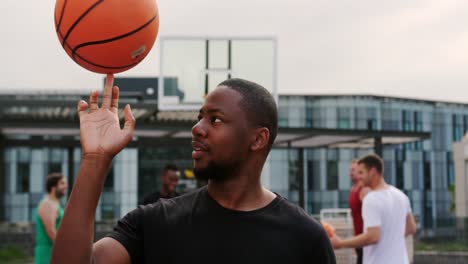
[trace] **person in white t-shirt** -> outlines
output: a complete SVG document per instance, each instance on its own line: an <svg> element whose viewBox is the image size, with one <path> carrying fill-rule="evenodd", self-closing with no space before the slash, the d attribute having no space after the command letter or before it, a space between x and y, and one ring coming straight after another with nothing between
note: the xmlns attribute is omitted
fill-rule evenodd
<svg viewBox="0 0 468 264"><path fill-rule="evenodd" d="M404 193L393 186L386 183L383 177L383 160L377 155L373 154L364 157L358 161L358 173L365 184L373 190L364 197L362 208L362 214L364 226L364 233L348 239L342 239L335 235L330 239L335 249L364 247L363 258L363 264L408 264L409 262L405 241L405 236L414 234L416 231L416 227L409 200Z"/></svg>

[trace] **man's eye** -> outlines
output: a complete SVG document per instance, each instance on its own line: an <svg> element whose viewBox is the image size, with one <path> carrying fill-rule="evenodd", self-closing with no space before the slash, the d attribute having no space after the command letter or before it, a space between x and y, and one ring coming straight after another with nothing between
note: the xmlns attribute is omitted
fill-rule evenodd
<svg viewBox="0 0 468 264"><path fill-rule="evenodd" d="M216 117L212 117L211 121L214 123L218 123L222 122L222 120Z"/></svg>

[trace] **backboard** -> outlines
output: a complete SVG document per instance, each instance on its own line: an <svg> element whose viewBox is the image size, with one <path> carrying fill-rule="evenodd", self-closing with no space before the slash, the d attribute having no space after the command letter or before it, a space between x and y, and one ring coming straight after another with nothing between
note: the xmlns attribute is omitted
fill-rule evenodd
<svg viewBox="0 0 468 264"><path fill-rule="evenodd" d="M208 37L166 37L162 36L159 40L160 44L160 71L159 86L163 89L158 89L158 108L163 111L184 110L198 110L201 106L205 96L221 82L229 78L242 78L258 83L270 91L277 101L276 72L276 38L257 38L223 37L212 38Z"/></svg>

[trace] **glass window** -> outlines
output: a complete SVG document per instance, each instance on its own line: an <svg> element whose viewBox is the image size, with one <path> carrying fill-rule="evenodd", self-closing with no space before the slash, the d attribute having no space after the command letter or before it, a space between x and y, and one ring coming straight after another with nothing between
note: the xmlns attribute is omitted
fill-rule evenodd
<svg viewBox="0 0 468 264"><path fill-rule="evenodd" d="M402 149L397 149L396 152L396 160L399 161L405 161L406 158L405 151L401 150Z"/></svg>
<svg viewBox="0 0 468 264"><path fill-rule="evenodd" d="M321 116L324 111L322 111L320 107L313 107L309 109L311 110L310 111L312 122L311 120L312 126L313 127L321 127L323 126L323 122Z"/></svg>
<svg viewBox="0 0 468 264"><path fill-rule="evenodd" d="M412 122L413 116L412 116L410 111L406 110L403 110L402 113L402 125L403 131L411 131L413 130L413 126ZM407 143L403 145L404 149L409 150L410 150L413 148L413 144L411 143Z"/></svg>
<svg viewBox="0 0 468 264"><path fill-rule="evenodd" d="M305 126L308 127L314 127L313 116L313 109L309 107L307 107L306 110L306 122Z"/></svg>
<svg viewBox="0 0 468 264"><path fill-rule="evenodd" d="M112 165L105 180L104 186L103 189L104 192L113 192L114 190L114 169Z"/></svg>
<svg viewBox="0 0 468 264"><path fill-rule="evenodd" d="M30 180L30 163L28 162L18 162L17 165L17 193L25 193L29 192Z"/></svg>
<svg viewBox="0 0 468 264"><path fill-rule="evenodd" d="M416 141L418 142L414 142L413 147L414 150L422 150L422 142L420 141Z"/></svg>
<svg viewBox="0 0 468 264"><path fill-rule="evenodd" d="M463 125L464 129L462 130L464 130L464 134L466 134L468 131L468 115L464 115L463 118Z"/></svg>
<svg viewBox="0 0 468 264"><path fill-rule="evenodd" d="M393 159L391 160L384 158L384 178L387 183L394 185L394 180L392 176L393 174L393 163L394 163Z"/></svg>
<svg viewBox="0 0 468 264"><path fill-rule="evenodd" d="M452 117L452 125L453 141L460 141L463 136L463 124L462 117L461 115L453 114Z"/></svg>
<svg viewBox="0 0 468 264"><path fill-rule="evenodd" d="M431 161L430 157L431 153L429 152L423 152L423 179L424 177L423 184L423 189L426 190L431 190L432 186L431 181Z"/></svg>
<svg viewBox="0 0 468 264"><path fill-rule="evenodd" d="M57 162L52 162L48 164L48 171L46 175L50 174L51 173L61 173L62 171L62 164Z"/></svg>
<svg viewBox="0 0 468 264"><path fill-rule="evenodd" d="M412 190L417 190L421 189L420 178L421 175L420 170L420 163L417 161L413 161L411 165L412 165L412 175L411 173L412 181Z"/></svg>
<svg viewBox="0 0 468 264"><path fill-rule="evenodd" d="M288 127L289 121L288 123L288 119L289 107L285 106L284 106L278 109L279 120L278 121L278 126L281 127Z"/></svg>
<svg viewBox="0 0 468 264"><path fill-rule="evenodd" d="M382 109L382 121L381 119L382 125L382 129L385 130L392 130L391 110L391 108L387 106L383 106Z"/></svg>
<svg viewBox="0 0 468 264"><path fill-rule="evenodd" d="M407 110L403 110L402 113L402 123L403 131L411 131L412 129L411 115L409 111Z"/></svg>
<svg viewBox="0 0 468 264"><path fill-rule="evenodd" d="M327 190L337 190L338 188L338 164L336 160L328 160L327 163Z"/></svg>
<svg viewBox="0 0 468 264"><path fill-rule="evenodd" d="M348 129L351 127L350 120L350 109L348 108L338 108L338 128L343 129Z"/></svg>
<svg viewBox="0 0 468 264"><path fill-rule="evenodd" d="M366 113L367 111L367 120L366 118L367 128L369 130L376 130L377 128L377 112L375 108L371 107L368 107Z"/></svg>
<svg viewBox="0 0 468 264"><path fill-rule="evenodd" d="M449 163L448 168L448 184L449 186L454 184L454 172L453 163Z"/></svg>
<svg viewBox="0 0 468 264"><path fill-rule="evenodd" d="M320 183L321 185L320 176L320 161L308 161L308 190L317 191L321 189Z"/></svg>
<svg viewBox="0 0 468 264"><path fill-rule="evenodd" d="M399 189L404 189L404 165L403 167L404 162L402 161L396 161L396 187Z"/></svg>
<svg viewBox="0 0 468 264"><path fill-rule="evenodd" d="M355 109L355 128L360 129L367 129L367 125L366 121L367 117L367 113L366 108L359 107Z"/></svg>
<svg viewBox="0 0 468 264"><path fill-rule="evenodd" d="M301 194L304 188L302 160L299 160L299 153L297 149L288 149L288 171L289 179L288 186L289 184L288 193L288 199L297 204L303 207L303 202Z"/></svg>
<svg viewBox="0 0 468 264"><path fill-rule="evenodd" d="M423 131L422 114L421 112L415 111L414 114L414 130L417 131ZM415 150L421 150L422 148L422 142L420 141L416 141L418 142L414 142L413 146Z"/></svg>
<svg viewBox="0 0 468 264"><path fill-rule="evenodd" d="M17 148L17 155L18 161L23 162L29 163L31 160L31 150L28 148L24 147L21 147Z"/></svg>
<svg viewBox="0 0 468 264"><path fill-rule="evenodd" d="M422 113L417 111L415 111L414 114L414 123L415 131L422 131L423 129L422 117Z"/></svg>
<svg viewBox="0 0 468 264"><path fill-rule="evenodd" d="M404 169L405 155L405 151L403 150L396 150L396 155L395 174L396 178L395 180L395 184L397 188L402 189L404 188Z"/></svg>
<svg viewBox="0 0 468 264"><path fill-rule="evenodd" d="M350 124L349 119L340 119L338 123L338 128L342 129L346 129L350 128Z"/></svg>
<svg viewBox="0 0 468 264"><path fill-rule="evenodd" d="M53 149L49 149L49 160L55 162L61 162L63 159L63 151L64 150L55 148Z"/></svg>
<svg viewBox="0 0 468 264"><path fill-rule="evenodd" d="M101 220L111 220L115 219L115 214L118 210L119 205L115 203L115 193L113 192L106 192L105 189L101 196L100 202L101 212Z"/></svg>
<svg viewBox="0 0 468 264"><path fill-rule="evenodd" d="M452 152L447 152L446 156L447 164L447 186L453 185L455 180L454 173L454 166L453 161Z"/></svg>

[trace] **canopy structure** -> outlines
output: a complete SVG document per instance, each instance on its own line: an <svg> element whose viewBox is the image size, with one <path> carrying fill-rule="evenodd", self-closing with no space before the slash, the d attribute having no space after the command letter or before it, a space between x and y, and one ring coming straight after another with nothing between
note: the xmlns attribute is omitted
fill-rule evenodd
<svg viewBox="0 0 468 264"><path fill-rule="evenodd" d="M79 100L86 99L87 95L73 94L64 95L58 94L25 94L21 95L0 95L0 133L3 137L4 145L17 146L79 146L79 122L76 111L76 105ZM430 138L430 132L341 129L280 127L274 146L274 148L341 148L364 149L374 148L376 153L381 154L383 146L395 145L419 141ZM121 105L130 103L137 122L135 134L135 139L131 144L135 146L189 146L191 139L191 128L196 121L197 111L158 111L156 100L142 100L140 96L134 92L128 95L122 92ZM123 112L118 113L123 120Z"/></svg>
<svg viewBox="0 0 468 264"><path fill-rule="evenodd" d="M339 148L368 149L373 148L377 154L381 154L383 146L391 145L395 145L420 141L430 138L430 132L396 131L348 129L334 129L312 128L280 128L277 138L275 142L275 147L302 148Z"/></svg>

